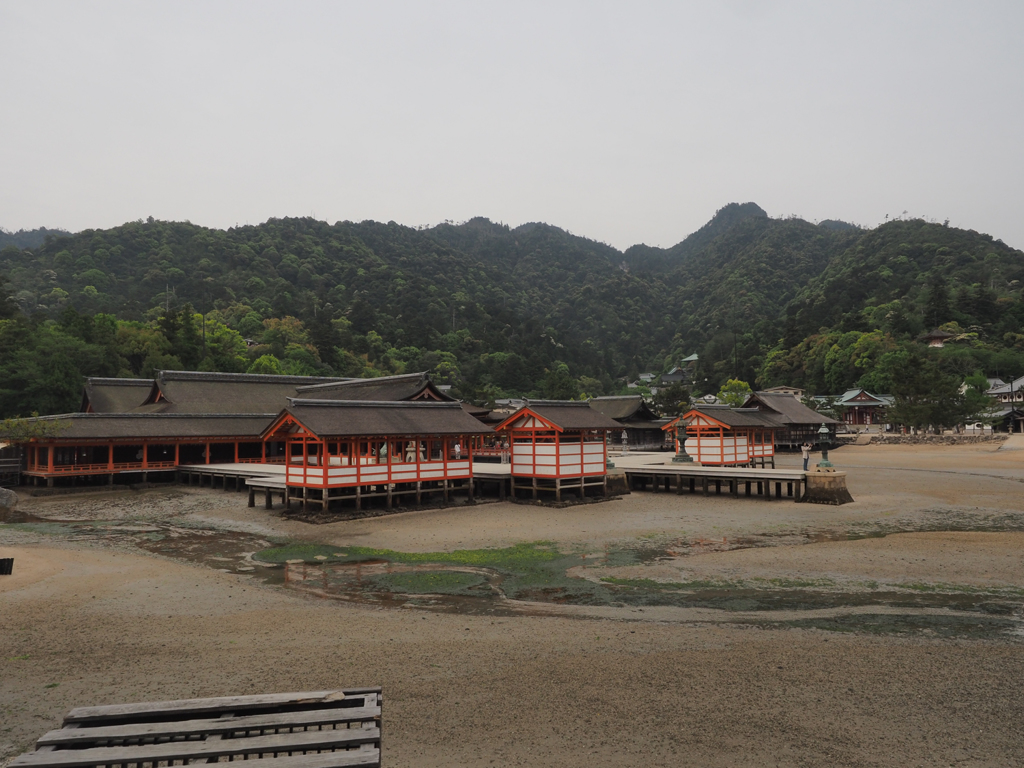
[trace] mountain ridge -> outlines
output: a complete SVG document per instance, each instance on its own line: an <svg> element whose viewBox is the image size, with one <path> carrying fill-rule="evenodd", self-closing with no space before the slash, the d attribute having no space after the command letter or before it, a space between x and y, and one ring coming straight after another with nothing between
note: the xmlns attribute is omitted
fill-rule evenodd
<svg viewBox="0 0 1024 768"><path fill-rule="evenodd" d="M706 225L667 250L635 245L625 251L538 221L513 227L484 218L420 229L373 221L328 223L309 218L285 218L221 231L184 222L135 221L114 228L47 237L33 249L0 249L0 275L7 275L15 302L37 329L76 316L110 317L126 337L189 304L230 331L262 343L294 320L297 330L273 350L290 372L375 374L426 368L473 395L534 392L563 364L580 391L608 393L643 370L665 371L696 351L701 356L700 386L712 389L729 377L766 385L846 386L860 381L874 363L852 364L826 376L828 349L842 349L875 332L888 346L910 343L926 324L959 324L972 366L1024 366L1024 255L987 235L918 220L899 220L871 229L769 217L756 203L724 205ZM807 365L799 358L812 342L821 360ZM249 366L244 354L211 365ZM81 373L96 374L98 363L82 363Z"/></svg>

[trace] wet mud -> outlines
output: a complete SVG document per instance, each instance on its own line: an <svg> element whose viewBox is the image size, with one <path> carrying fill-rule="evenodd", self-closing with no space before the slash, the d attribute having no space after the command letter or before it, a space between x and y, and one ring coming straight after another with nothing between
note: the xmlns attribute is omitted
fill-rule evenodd
<svg viewBox="0 0 1024 768"><path fill-rule="evenodd" d="M836 632L1000 638L1016 642L1024 641L1024 590L957 589L954 585L919 585L915 588L895 589L890 585L853 591L827 581L701 582L668 583L644 579L616 579L591 575L591 571L613 567L655 564L704 553L779 546L798 546L932 531L1024 531L1024 515L976 513L946 509L912 520L884 520L827 529L787 530L737 537L683 537L662 541L627 542L595 552L562 552L551 544L535 543L508 548L429 553L413 553L277 541L260 535L189 522L188 518L91 520L50 518L15 511L0 520L0 529L12 542L55 538L74 543L137 550L238 574L315 597L391 609L413 608L449 613L507 616L551 611L551 606L589 606L628 609L659 607L708 609L720 614L719 620L766 626L792 626ZM816 615L793 618L794 611Z"/></svg>

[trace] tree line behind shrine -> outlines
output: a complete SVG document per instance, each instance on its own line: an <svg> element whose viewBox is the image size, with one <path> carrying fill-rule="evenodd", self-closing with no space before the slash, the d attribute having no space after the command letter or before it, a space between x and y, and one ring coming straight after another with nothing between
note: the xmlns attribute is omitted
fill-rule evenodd
<svg viewBox="0 0 1024 768"><path fill-rule="evenodd" d="M1024 254L987 235L918 219L896 220L870 230L841 223L769 218L756 204L726 205L706 226L670 249L634 246L624 252L541 223L512 228L483 219L422 229L372 222L329 224L311 219L278 219L225 231L154 219L69 235L44 231L42 243L21 232L0 251L0 307L0 417L76 410L84 376L150 376L160 368L360 376L424 370L468 400L523 395L563 398L616 393L642 372L666 372L697 351L693 393L715 392L731 378L762 388L785 383L825 395L856 385L884 393L931 386L943 391L977 373L1008 378L1024 374ZM928 350L916 339L937 326L953 334L943 350Z"/></svg>

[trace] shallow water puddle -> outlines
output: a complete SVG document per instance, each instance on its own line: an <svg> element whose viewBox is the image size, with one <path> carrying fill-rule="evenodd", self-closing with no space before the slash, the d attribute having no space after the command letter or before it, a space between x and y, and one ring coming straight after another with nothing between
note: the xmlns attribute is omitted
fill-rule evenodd
<svg viewBox="0 0 1024 768"><path fill-rule="evenodd" d="M413 608L465 614L506 615L543 612L537 603L620 608L630 612L649 607L700 608L721 612L721 620L768 626L812 627L831 631L1009 638L1024 642L1024 596L964 591L919 591L882 588L851 592L835 584L774 580L761 584L717 582L666 583L642 579L587 578L589 569L652 564L703 553L881 537L892 533L944 530L1024 530L1022 518L972 520L946 518L910 525L896 521L837 530L784 531L740 537L700 537L567 553L542 542L506 548L432 553L410 553L294 543L281 546L251 533L157 521L53 520L22 514L2 526L11 530L136 548L152 553L258 579L317 597L385 608ZM818 612L813 619L781 616L793 612ZM843 611L847 614L823 616L818 613Z"/></svg>

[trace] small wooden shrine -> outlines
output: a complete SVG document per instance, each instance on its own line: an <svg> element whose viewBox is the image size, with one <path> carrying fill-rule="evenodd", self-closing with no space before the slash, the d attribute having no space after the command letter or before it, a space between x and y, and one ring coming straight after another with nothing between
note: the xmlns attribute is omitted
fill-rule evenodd
<svg viewBox="0 0 1024 768"><path fill-rule="evenodd" d="M677 453L685 452L697 462L706 466L765 466L769 463L775 468L775 433L784 428L773 417L754 408L733 408L726 406L705 405L695 408L662 427L675 435Z"/></svg>
<svg viewBox="0 0 1024 768"><path fill-rule="evenodd" d="M289 406L263 431L265 441L285 443L285 503L300 497L304 508L314 504L325 510L334 502L350 501L360 510L364 498L383 497L389 510L395 497L414 496L418 504L425 493L442 493L447 502L450 491L463 490L472 495L473 460L472 449L474 438L494 431L464 411L459 402L425 400L396 402L289 399Z"/></svg>
<svg viewBox="0 0 1024 768"><path fill-rule="evenodd" d="M556 500L561 502L562 490L575 489L582 498L588 487L600 487L603 493L607 493L607 434L621 428L617 422L594 409L587 402L569 401L531 401L496 427L496 431L506 435L511 447L510 457L513 495L518 490L528 490L535 500L540 492L553 492Z"/></svg>

